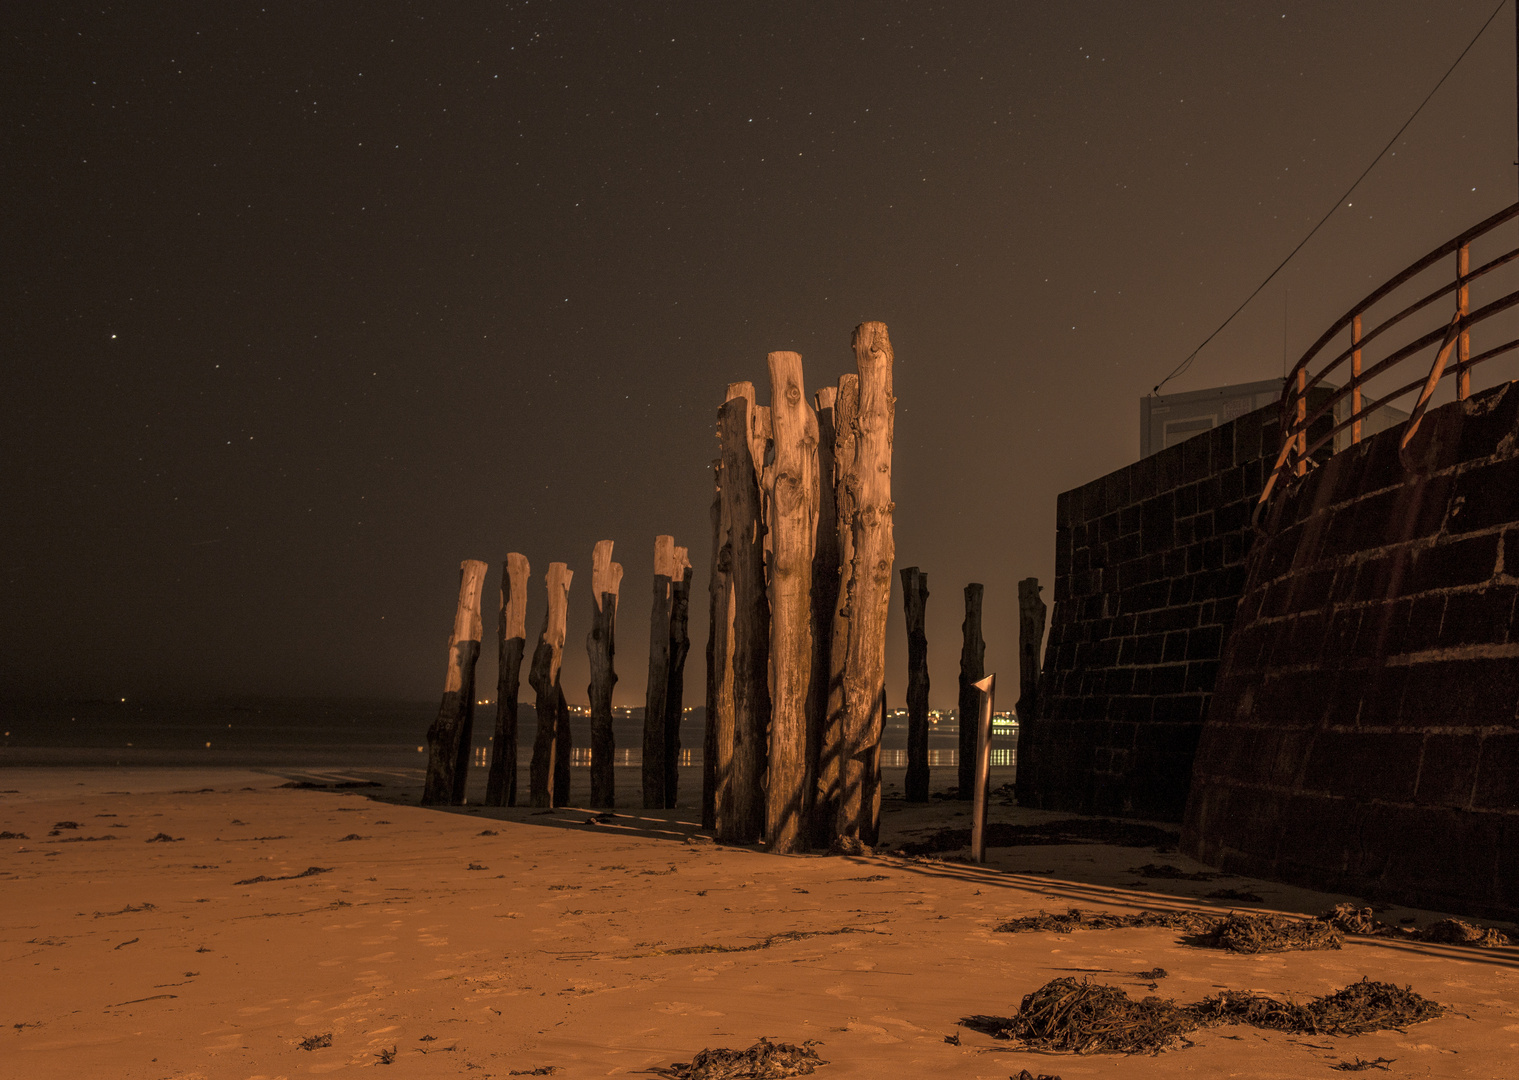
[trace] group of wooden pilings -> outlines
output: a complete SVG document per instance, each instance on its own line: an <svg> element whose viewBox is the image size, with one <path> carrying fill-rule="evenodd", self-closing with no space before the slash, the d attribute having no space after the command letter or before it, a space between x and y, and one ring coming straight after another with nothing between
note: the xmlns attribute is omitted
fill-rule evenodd
<svg viewBox="0 0 1519 1080"><path fill-rule="evenodd" d="M644 808L672 808L676 805L685 659L689 651L688 614L692 571L687 551L665 535L655 538L654 593L643 744L642 789ZM461 564L459 601L450 643L445 689L439 712L428 732L429 755L422 802L428 805L463 805L471 753L475 688L474 673L482 638L481 597L488 564L468 559ZM572 572L564 562L553 562L546 575L547 605L544 622L529 670L529 682L534 691L537 722L529 774L531 806L562 806L570 801L572 730L561 678ZM623 568L612 560L613 541L597 542L592 555L592 624L587 639L591 733L591 807L608 808L616 805L612 689L617 680L614 663L616 614ZM499 667L495 719L485 805L517 805L517 723L521 667L524 656L529 562L523 555L511 552L503 564L498 625Z"/></svg>
<svg viewBox="0 0 1519 1080"><path fill-rule="evenodd" d="M751 382L732 383L718 415L719 458L714 463L713 540L707 697L708 725L702 822L729 843L764 842L771 851L794 852L817 846L850 851L877 842L880 805L880 745L885 713L885 634L894 552L891 462L895 407L892 379L893 353L885 323L867 322L856 328L852 342L857 370L808 400L799 353L769 353L770 405L760 406Z"/></svg>
<svg viewBox="0 0 1519 1080"><path fill-rule="evenodd" d="M908 648L908 665L906 699L908 718L907 755L904 795L909 802L928 802L930 787L928 742L930 681L927 662L926 609L929 596L927 574L915 566L901 569ZM971 583L964 586L964 615L957 705L958 727L957 794L968 799L974 790L978 750L978 729L974 720L982 705L980 684L985 678L985 642L982 631L983 584ZM1039 595L1041 588L1037 578L1029 577L1018 582L1020 695L1015 710L1020 717L1036 715L1038 705L1039 663L1047 609Z"/></svg>

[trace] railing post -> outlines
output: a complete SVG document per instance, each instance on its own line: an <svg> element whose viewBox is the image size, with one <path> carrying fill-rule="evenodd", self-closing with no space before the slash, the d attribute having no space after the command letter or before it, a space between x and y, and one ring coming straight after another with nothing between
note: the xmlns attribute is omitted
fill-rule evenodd
<svg viewBox="0 0 1519 1080"><path fill-rule="evenodd" d="M1306 456L1307 442L1307 430L1306 367L1299 369L1297 374L1296 401L1296 421L1294 426L1297 430L1296 441L1296 475L1300 477L1306 474L1307 468Z"/></svg>
<svg viewBox="0 0 1519 1080"><path fill-rule="evenodd" d="M1362 366L1362 353L1360 348L1361 334L1361 316L1358 314L1352 317L1352 354L1351 358L1352 416L1352 444L1358 444L1362 437L1362 421L1360 416L1362 405L1362 394L1360 381Z"/></svg>
<svg viewBox="0 0 1519 1080"><path fill-rule="evenodd" d="M1462 245L1458 251L1458 281L1459 285L1457 293L1458 312L1463 321L1458 340L1458 375L1457 396L1458 400L1466 400L1470 392L1470 374L1467 365L1470 358L1469 332L1463 324L1469 310L1469 288L1465 280L1469 270L1469 245Z"/></svg>

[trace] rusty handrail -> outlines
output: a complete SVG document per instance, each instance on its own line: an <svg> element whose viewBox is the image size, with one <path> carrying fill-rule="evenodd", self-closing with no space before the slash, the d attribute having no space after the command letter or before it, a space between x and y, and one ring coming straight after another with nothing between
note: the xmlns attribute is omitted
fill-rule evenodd
<svg viewBox="0 0 1519 1080"><path fill-rule="evenodd" d="M1511 247L1474 269L1470 269L1470 244L1519 216L1518 201L1439 246L1371 292L1336 321L1310 347L1285 378L1281 402L1282 446L1257 502L1255 517L1257 522L1283 474L1302 476L1314 463L1313 455L1349 428L1352 445L1361 441L1362 420L1391 402L1416 391L1421 392L1406 423L1399 448L1406 449L1455 351L1457 398L1463 401L1470 393L1470 370L1479 364L1519 348L1519 337L1470 355L1470 328L1519 304L1519 290L1511 291L1473 311L1470 307L1470 283L1518 259L1519 247ZM1453 279L1382 320L1368 332L1362 333L1362 315L1389 295L1452 253L1458 258ZM1361 367L1362 350L1399 324L1455 293L1455 312L1434 329L1419 334L1364 371ZM1362 401L1364 384L1433 345L1439 349L1428 373L1367 404ZM1348 360L1351 366L1349 385L1334 389L1310 411L1307 395ZM1318 362L1335 337L1349 328L1350 344L1323 363ZM1329 431L1308 442L1309 429L1328 414L1333 421ZM1334 414L1337 406L1348 397L1351 401L1350 413L1342 419Z"/></svg>

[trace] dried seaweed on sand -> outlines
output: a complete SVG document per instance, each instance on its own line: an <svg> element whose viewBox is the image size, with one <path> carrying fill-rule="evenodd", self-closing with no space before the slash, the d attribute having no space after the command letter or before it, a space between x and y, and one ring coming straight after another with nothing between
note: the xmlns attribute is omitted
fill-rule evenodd
<svg viewBox="0 0 1519 1080"><path fill-rule="evenodd" d="M1320 915L1319 919L1346 933L1442 944L1469 945L1487 948L1503 947L1511 943L1509 936L1496 928L1477 926L1455 918L1441 920L1421 929L1392 926L1377 919L1372 908L1343 903Z"/></svg>
<svg viewBox="0 0 1519 1080"><path fill-rule="evenodd" d="M1162 928L1198 932L1212 929L1218 921L1218 916L1193 912L1143 910L1137 913L1126 914L1086 911L1072 907L1066 914L1053 914L1041 910L1037 915L1020 917L1002 923L995 928L995 932L1014 933L1036 931L1068 933L1074 930L1095 930L1125 928Z"/></svg>
<svg viewBox="0 0 1519 1080"><path fill-rule="evenodd" d="M1201 1025L1235 1023L1299 1034L1358 1035L1381 1030L1400 1030L1412 1024L1435 1018L1444 1013L1444 1007L1406 988L1364 979L1339 991L1299 1005L1258 994L1228 991L1187 1007Z"/></svg>
<svg viewBox="0 0 1519 1080"><path fill-rule="evenodd" d="M1173 1046L1198 1025L1192 1017L1172 1003L1153 996L1135 1002L1118 988L1064 977L1048 983L1023 998L1018 1014L1010 1018L979 1016L961 1020L965 1026L1043 1050L1082 1054L1098 1052L1157 1053Z"/></svg>
<svg viewBox="0 0 1519 1080"><path fill-rule="evenodd" d="M818 1066L828 1064L811 1048L816 1044L810 1041L798 1046L787 1043L773 1043L763 1037L746 1051L722 1048L701 1050L690 1063L677 1063L665 1068L649 1070L658 1075L681 1080L766 1080L812 1074Z"/></svg>
<svg viewBox="0 0 1519 1080"><path fill-rule="evenodd" d="M1053 980L1024 998L1017 1014L1009 1018L981 1015L962 1018L961 1025L1038 1050L1071 1053L1157 1053L1174 1047L1195 1029L1227 1024L1241 1024L1288 1033L1349 1036L1387 1029L1397 1030L1442 1015L1444 1007L1408 989L1366 979L1331 994L1300 1004L1249 992L1228 991L1186 1006L1153 996L1136 1001L1116 987L1065 978Z"/></svg>
<svg viewBox="0 0 1519 1080"><path fill-rule="evenodd" d="M1232 913L1193 940L1192 944L1242 953L1255 953L1297 950L1340 949L1344 937L1333 925L1318 919L1300 919L1277 915Z"/></svg>

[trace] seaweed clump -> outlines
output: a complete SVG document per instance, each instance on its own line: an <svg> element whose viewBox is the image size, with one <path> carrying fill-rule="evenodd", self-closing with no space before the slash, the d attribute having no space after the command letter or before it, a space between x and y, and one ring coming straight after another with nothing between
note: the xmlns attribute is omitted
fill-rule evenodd
<svg viewBox="0 0 1519 1080"><path fill-rule="evenodd" d="M1231 913L1193 940L1191 944L1249 954L1298 950L1339 949L1343 943L1343 936L1335 926L1320 919L1298 919L1277 915Z"/></svg>
<svg viewBox="0 0 1519 1080"><path fill-rule="evenodd" d="M1396 1030L1440 1016L1445 1008L1405 987L1363 979L1334 993L1299 1004L1255 993L1230 990L1186 1006L1153 996L1136 1001L1118 988L1069 978L1055 979L1026 996L1014 1017L978 1015L962 1018L961 1025L1038 1050L1071 1053L1159 1053L1189 1041L1185 1036L1198 1029L1233 1023L1296 1034L1353 1036L1381 1030Z"/></svg>
<svg viewBox="0 0 1519 1080"><path fill-rule="evenodd" d="M818 1066L828 1064L812 1048L815 1043L808 1041L799 1046L787 1043L773 1043L764 1037L745 1051L722 1048L701 1050L689 1063L676 1063L666 1068L655 1068L651 1072L677 1080L777 1080L781 1078L812 1074Z"/></svg>
<svg viewBox="0 0 1519 1080"><path fill-rule="evenodd" d="M1496 928L1477 926L1455 918L1440 920L1422 929L1393 926L1376 919L1373 910L1368 907L1358 908L1348 903L1341 903L1318 917L1345 933L1442 944L1469 945L1487 948L1503 947L1511 943L1509 936Z"/></svg>
<svg viewBox="0 0 1519 1080"><path fill-rule="evenodd" d="M1188 1011L1204 1026L1227 1023L1243 1023L1251 1026L1297 1034L1356 1035L1387 1029L1401 1030L1409 1025L1438 1017L1445 1008L1408 988L1364 979L1337 992L1299 1004L1248 992L1228 991L1188 1006Z"/></svg>
<svg viewBox="0 0 1519 1080"><path fill-rule="evenodd" d="M1041 931L1068 933L1074 930L1096 930L1126 928L1160 928L1191 931L1205 931L1213 928L1218 921L1216 916L1193 912L1144 910L1136 913L1122 915L1106 912L1085 911L1072 907L1064 914L1053 914L1041 910L1037 915L1020 917L1006 921L996 927L995 932L1013 933Z"/></svg>
<svg viewBox="0 0 1519 1080"><path fill-rule="evenodd" d="M1175 1045L1198 1026L1196 1020L1173 1003L1153 996L1135 1001L1119 988L1061 977L1024 996L1018 1012L1014 1017L974 1016L963 1019L961 1024L997 1037L1013 1040L1041 1050L1081 1054L1107 1052L1156 1054Z"/></svg>

